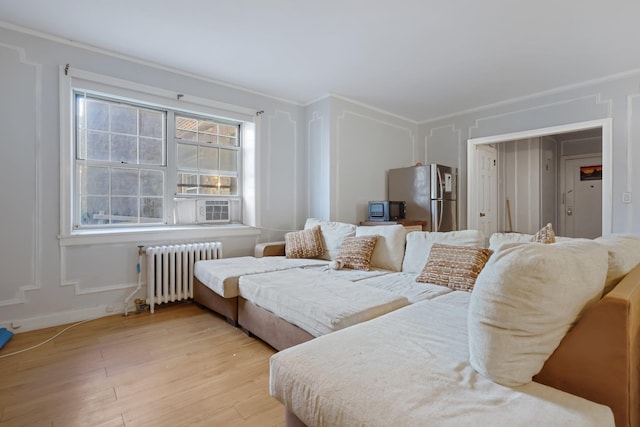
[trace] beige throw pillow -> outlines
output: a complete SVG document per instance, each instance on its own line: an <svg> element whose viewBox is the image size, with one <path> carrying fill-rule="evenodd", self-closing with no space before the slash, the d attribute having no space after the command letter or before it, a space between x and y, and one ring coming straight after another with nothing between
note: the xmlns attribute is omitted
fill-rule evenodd
<svg viewBox="0 0 640 427"><path fill-rule="evenodd" d="M406 237L406 248L402 265L402 271L406 273L412 273L419 274L424 267L428 259L432 245L438 243L456 246L485 247L485 238L482 232L475 230L457 230L459 231L441 232L419 232L417 231L408 233Z"/></svg>
<svg viewBox="0 0 640 427"><path fill-rule="evenodd" d="M478 276L489 259L493 251L489 249L460 246L445 245L436 243L432 245L428 260L424 268L415 280L418 282L430 283L449 287L455 290L472 291L474 285Z"/></svg>
<svg viewBox="0 0 640 427"><path fill-rule="evenodd" d="M377 235L370 235L372 236L349 237L344 240L337 256L336 260L342 263L344 268L369 271L371 259L378 237Z"/></svg>
<svg viewBox="0 0 640 427"><path fill-rule="evenodd" d="M323 255L325 251L320 227L319 225L310 229L286 233L285 236L285 253L287 258L313 258Z"/></svg>
<svg viewBox="0 0 640 427"><path fill-rule="evenodd" d="M471 295L468 314L468 328L470 364L477 372L499 384L507 386L519 386L530 382L533 376L540 372L545 362L557 347L567 332L587 307L599 300L605 282L608 260L607 250L596 242L584 239L574 239L570 241L548 245L517 243L506 244L493 254L478 277Z"/></svg>

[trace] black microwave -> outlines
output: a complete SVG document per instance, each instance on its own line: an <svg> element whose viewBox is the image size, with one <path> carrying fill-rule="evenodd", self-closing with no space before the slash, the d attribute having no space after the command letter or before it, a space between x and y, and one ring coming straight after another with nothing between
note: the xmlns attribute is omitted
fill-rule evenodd
<svg viewBox="0 0 640 427"><path fill-rule="evenodd" d="M404 201L390 201L369 201L368 206L368 221L395 221L405 218L406 204Z"/></svg>

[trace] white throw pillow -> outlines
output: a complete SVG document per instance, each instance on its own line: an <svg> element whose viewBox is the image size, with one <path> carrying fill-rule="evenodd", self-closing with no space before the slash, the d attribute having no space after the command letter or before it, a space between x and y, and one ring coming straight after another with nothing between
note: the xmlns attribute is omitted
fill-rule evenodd
<svg viewBox="0 0 640 427"><path fill-rule="evenodd" d="M395 271L401 271L404 256L407 231L403 225L395 224L397 225L365 226L360 226L356 228L356 237L362 236L379 235L371 260L371 267Z"/></svg>
<svg viewBox="0 0 640 427"><path fill-rule="evenodd" d="M323 221L315 218L308 218L303 229L311 229L318 225L321 227L322 235L324 241L325 253L319 257L320 259L331 260L335 259L345 238L355 236L356 226L348 223Z"/></svg>
<svg viewBox="0 0 640 427"><path fill-rule="evenodd" d="M503 244L500 250L493 254L478 277L471 295L468 319L470 361L472 367L481 374L497 383L507 386L517 386L529 383L542 368L545 362L555 350L569 329L578 319L585 308L599 300L604 286L607 268L607 251L595 241L583 239L549 245L520 243Z"/></svg>
<svg viewBox="0 0 640 427"><path fill-rule="evenodd" d="M402 264L402 271L409 273L420 273L426 264L430 253L431 247L434 243L439 243L448 245L459 246L484 247L485 243L483 233L477 230L459 230L461 231L441 232L411 232L406 235L406 246L404 260Z"/></svg>
<svg viewBox="0 0 640 427"><path fill-rule="evenodd" d="M609 258L607 277L605 287L603 293L607 293L611 290L634 268L640 263L640 236L632 235L623 235L617 234L597 238L595 241L602 245L608 250Z"/></svg>
<svg viewBox="0 0 640 427"><path fill-rule="evenodd" d="M494 252L498 250L502 245L506 243L527 242L533 242L535 236L530 234L516 233L493 233L489 240L489 249L493 250Z"/></svg>

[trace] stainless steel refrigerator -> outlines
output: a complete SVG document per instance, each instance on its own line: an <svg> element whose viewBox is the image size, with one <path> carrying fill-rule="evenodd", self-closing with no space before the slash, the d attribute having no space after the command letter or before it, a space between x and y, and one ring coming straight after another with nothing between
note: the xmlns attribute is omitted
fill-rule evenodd
<svg viewBox="0 0 640 427"><path fill-rule="evenodd" d="M458 229L457 194L457 168L434 164L428 165L390 169L387 176L388 200L401 201L406 201L406 220L412 220L427 221L428 225L424 229L430 231L450 231Z"/></svg>

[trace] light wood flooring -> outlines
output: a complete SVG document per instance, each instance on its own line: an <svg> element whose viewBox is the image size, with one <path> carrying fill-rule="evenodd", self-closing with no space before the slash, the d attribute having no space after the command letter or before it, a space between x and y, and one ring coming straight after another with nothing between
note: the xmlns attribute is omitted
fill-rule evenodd
<svg viewBox="0 0 640 427"><path fill-rule="evenodd" d="M268 394L269 358L275 351L261 341L249 337L216 315L192 303L157 308L153 316L149 313L110 316L76 326L42 347L20 354L0 359L0 426L284 426L284 407ZM64 326L16 334L0 352L0 356L40 343L64 328Z"/></svg>

